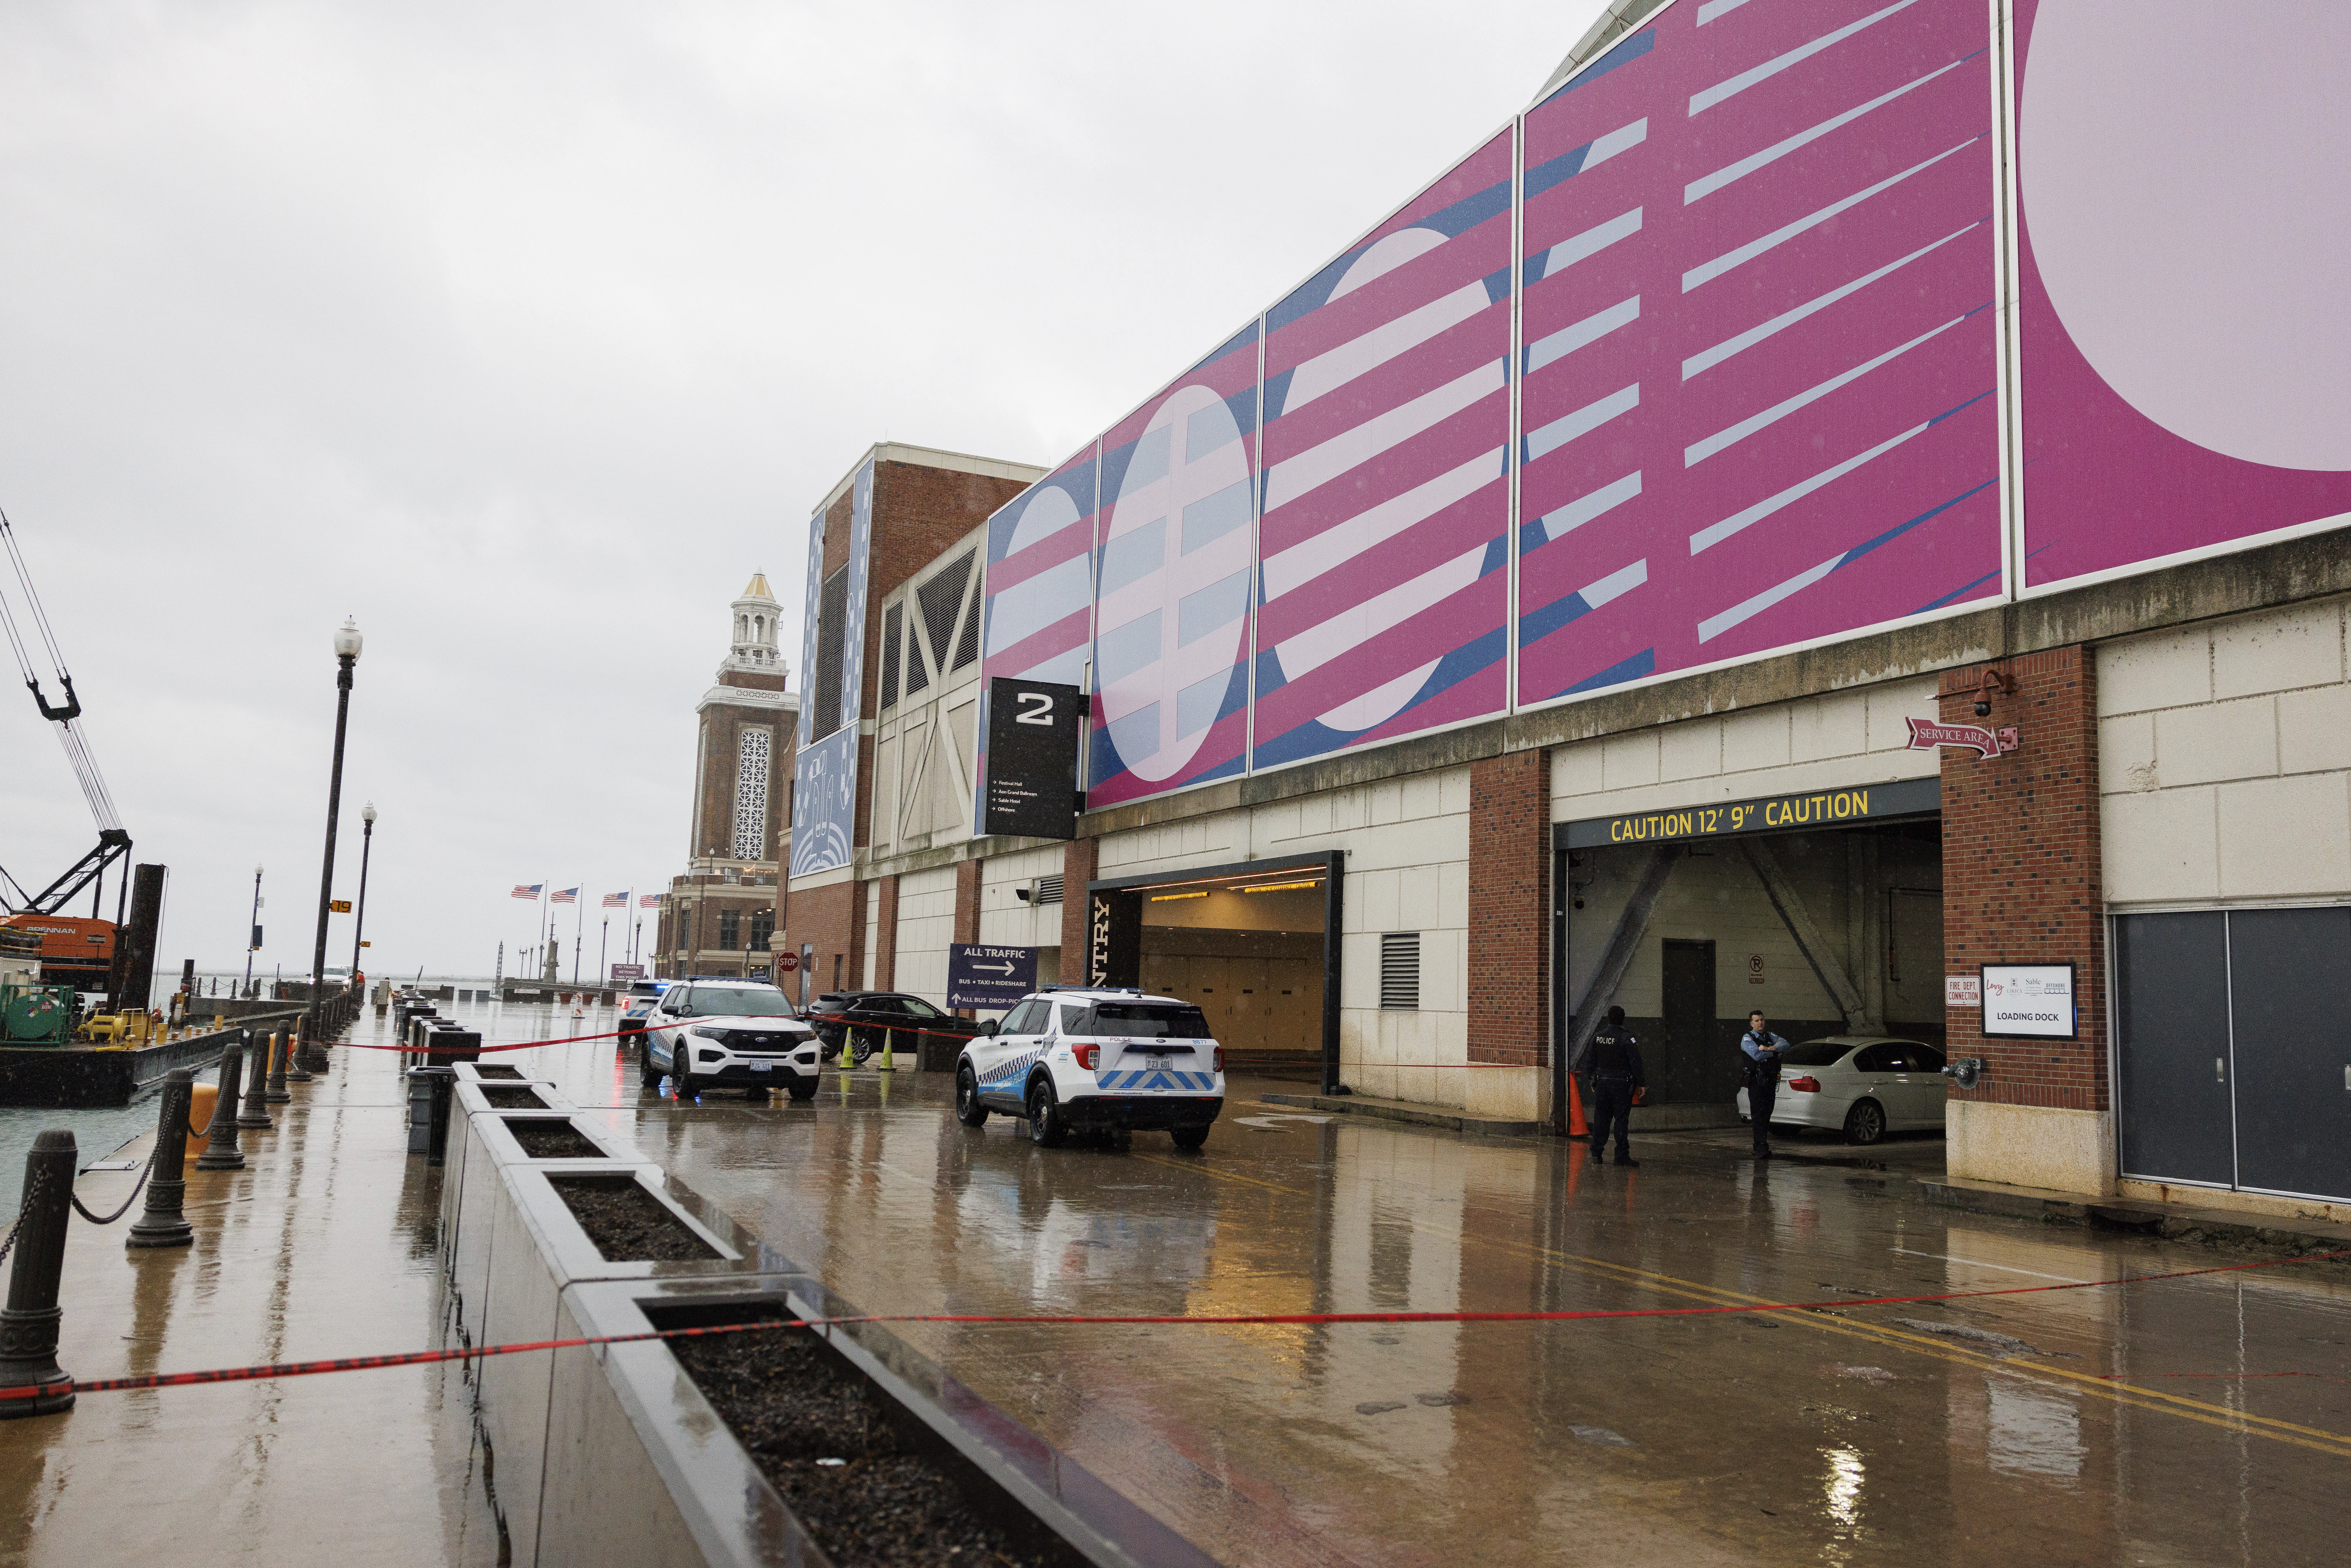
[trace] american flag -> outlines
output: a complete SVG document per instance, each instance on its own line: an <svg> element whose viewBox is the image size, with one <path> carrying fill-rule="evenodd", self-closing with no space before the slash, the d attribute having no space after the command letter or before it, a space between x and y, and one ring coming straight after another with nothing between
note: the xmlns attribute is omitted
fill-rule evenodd
<svg viewBox="0 0 2351 1568"><path fill-rule="evenodd" d="M608 908L619 907L624 908L629 905L630 894L625 892L603 895L601 906Z"/></svg>
<svg viewBox="0 0 2351 1568"><path fill-rule="evenodd" d="M639 903L641 907L657 907L661 895L656 894L649 894L641 896Z"/></svg>
<svg viewBox="0 0 2351 1568"><path fill-rule="evenodd" d="M544 884L517 884L514 887L511 896L517 899L536 900L539 897Z"/></svg>
<svg viewBox="0 0 2351 1568"><path fill-rule="evenodd" d="M580 890L576 885L573 889L558 891L551 894L551 902L559 904L576 903Z"/></svg>

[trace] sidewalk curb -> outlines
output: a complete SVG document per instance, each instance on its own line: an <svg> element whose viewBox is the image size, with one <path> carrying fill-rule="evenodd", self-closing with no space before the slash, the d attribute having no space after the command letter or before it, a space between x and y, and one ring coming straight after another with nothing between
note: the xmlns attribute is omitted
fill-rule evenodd
<svg viewBox="0 0 2351 1568"><path fill-rule="evenodd" d="M1351 1115L1482 1135L1501 1136L1548 1135L1548 1125L1541 1122L1482 1118L1355 1095L1337 1096L1315 1094L1262 1093L1257 1098L1263 1103Z"/></svg>
<svg viewBox="0 0 2351 1568"><path fill-rule="evenodd" d="M2238 1247L2262 1247L2304 1253L2330 1252L2351 1249L2351 1228L2313 1223L2262 1224L2253 1217L2239 1217L2228 1211L2190 1208L2126 1198L2100 1199L2048 1195L1970 1183L1917 1179L1921 1198L1928 1204L1969 1211L2064 1224L2142 1231L2168 1239Z"/></svg>

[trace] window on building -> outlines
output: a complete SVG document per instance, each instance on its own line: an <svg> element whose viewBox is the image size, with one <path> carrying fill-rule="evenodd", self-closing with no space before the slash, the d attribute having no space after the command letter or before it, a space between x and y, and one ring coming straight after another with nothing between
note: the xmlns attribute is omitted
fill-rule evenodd
<svg viewBox="0 0 2351 1568"><path fill-rule="evenodd" d="M882 679L879 706L887 709L898 701L898 679L903 635L904 602L890 604L884 611L882 638Z"/></svg>
<svg viewBox="0 0 2351 1568"><path fill-rule="evenodd" d="M765 858L768 790L770 740L768 731L763 727L746 727L739 733L736 798L732 838L735 859L755 861Z"/></svg>
<svg viewBox="0 0 2351 1568"><path fill-rule="evenodd" d="M1380 1007L1384 1010L1417 1010L1419 1000L1421 933L1384 933L1381 939Z"/></svg>
<svg viewBox="0 0 2351 1568"><path fill-rule="evenodd" d="M830 735L857 716L841 712L844 695L844 656L848 615L848 568L843 566L823 580L820 591L817 667L813 674L813 699L810 706L811 740Z"/></svg>
<svg viewBox="0 0 2351 1568"><path fill-rule="evenodd" d="M768 908L752 912L749 946L755 951L766 951L774 928L774 912Z"/></svg>
<svg viewBox="0 0 2351 1568"><path fill-rule="evenodd" d="M719 949L728 951L737 950L740 946L740 911L730 908L722 910L719 918Z"/></svg>

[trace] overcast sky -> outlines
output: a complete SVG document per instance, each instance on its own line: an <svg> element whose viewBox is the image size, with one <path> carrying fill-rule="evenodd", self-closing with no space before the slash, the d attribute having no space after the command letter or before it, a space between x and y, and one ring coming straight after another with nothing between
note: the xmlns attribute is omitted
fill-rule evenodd
<svg viewBox="0 0 2351 1568"><path fill-rule="evenodd" d="M381 810L369 888L370 969L484 974L533 935L516 882L582 884L588 968L594 968L605 892L661 889L686 856L695 704L726 650L728 601L759 569L797 619L808 513L871 442L887 438L1040 464L1066 455L1509 120L1597 16L1602 0L1193 4L1174 10L1057 4L945 5L42 4L21 0L0 17L0 488L88 710L85 727L141 860L172 868L159 967L240 966L254 865L266 866L263 973L309 967L333 715L332 632L349 613L367 634L353 703L337 896L356 893L360 803ZM25 695L0 692L0 865L37 890L91 844L95 831L58 745ZM335 918L329 962L350 961L350 920Z"/></svg>

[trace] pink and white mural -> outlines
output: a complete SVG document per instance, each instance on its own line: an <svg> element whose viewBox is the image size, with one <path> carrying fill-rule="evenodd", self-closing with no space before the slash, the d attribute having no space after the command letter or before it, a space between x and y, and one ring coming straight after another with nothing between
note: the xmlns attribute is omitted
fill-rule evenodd
<svg viewBox="0 0 2351 1568"><path fill-rule="evenodd" d="M1507 702L1509 386L1511 132L1502 132L1271 308L1267 318L1262 553L1252 766L1263 768L1503 711Z"/></svg>
<svg viewBox="0 0 2351 1568"><path fill-rule="evenodd" d="M1101 465L1102 509L1097 565L1089 805L1110 804L1239 773L1245 767L1251 581L1254 565L1259 329L1254 322L1103 436Z"/></svg>
<svg viewBox="0 0 2351 1568"><path fill-rule="evenodd" d="M1519 691L1522 706L1821 639L2001 594L1990 23L1982 0L1807 0L1803 5L1684 0L1664 9L1526 117Z"/></svg>
<svg viewBox="0 0 2351 1568"><path fill-rule="evenodd" d="M2351 5L2323 0L2236 12L2183 0L2016 0L2023 541L2021 586L2027 591L2238 543L2298 526L2351 521L2351 315L2344 278L2351 269Z"/></svg>

